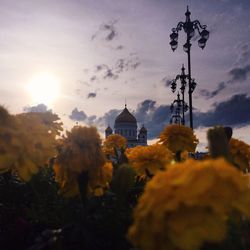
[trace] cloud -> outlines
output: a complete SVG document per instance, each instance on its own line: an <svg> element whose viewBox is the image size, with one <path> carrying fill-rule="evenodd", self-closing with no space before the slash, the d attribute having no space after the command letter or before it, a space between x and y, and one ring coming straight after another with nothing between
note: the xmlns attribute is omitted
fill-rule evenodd
<svg viewBox="0 0 250 250"><path fill-rule="evenodd" d="M98 93L91 92L89 94L88 92L87 99L91 98L95 98L97 94Z"/></svg>
<svg viewBox="0 0 250 250"><path fill-rule="evenodd" d="M88 125L93 125L98 127L100 131L104 132L104 131L109 124L113 127L115 119L117 116L122 110L112 109L107 112L102 116L98 117L95 115L88 116L82 109L81 111L76 108L74 109L73 109L70 116L68 117L72 120L77 121L81 121Z"/></svg>
<svg viewBox="0 0 250 250"><path fill-rule="evenodd" d="M92 41L98 37L100 36L104 36L104 39L109 42L110 41L114 40L117 36L118 35L117 30L115 26L115 25L117 22L117 20L115 20L108 23L104 23L100 25L98 31L93 35L92 35L91 39Z"/></svg>
<svg viewBox="0 0 250 250"><path fill-rule="evenodd" d="M111 79L115 80L115 79L119 78L119 75L115 74L112 69L108 69L104 74L103 79Z"/></svg>
<svg viewBox="0 0 250 250"><path fill-rule="evenodd" d="M41 113L48 112L52 112L52 110L51 109L47 109L49 108L44 104L39 104L35 106L27 106L22 109L26 112L28 112L37 113L35 112Z"/></svg>
<svg viewBox="0 0 250 250"><path fill-rule="evenodd" d="M92 82L97 81L98 80L96 75L95 75L91 77L90 80Z"/></svg>
<svg viewBox="0 0 250 250"><path fill-rule="evenodd" d="M87 118L87 116L84 111L81 111L76 108L72 110L71 115L69 115L69 118L74 121L85 121Z"/></svg>
<svg viewBox="0 0 250 250"><path fill-rule="evenodd" d="M109 66L105 64L100 64L95 66L95 70L96 72L100 72L100 71L109 69Z"/></svg>
<svg viewBox="0 0 250 250"><path fill-rule="evenodd" d="M230 99L214 105L213 109L205 113L201 112L194 112L194 121L195 127L203 126L204 127L219 125L238 126L242 126L246 124L250 124L250 114L249 110L250 104L250 98L245 94L237 94L230 98Z"/></svg>
<svg viewBox="0 0 250 250"><path fill-rule="evenodd" d="M169 87L171 85L172 81L172 79L169 79L171 78L167 76L165 77L160 81L163 82L165 87Z"/></svg>
<svg viewBox="0 0 250 250"><path fill-rule="evenodd" d="M124 48L124 46L122 45L120 45L116 47L116 50L123 50Z"/></svg>
<svg viewBox="0 0 250 250"><path fill-rule="evenodd" d="M169 124L170 116L170 106L168 105L163 105L157 106L157 105L156 101L149 99L147 99L142 102L138 104L136 109L133 113L135 116L139 125L140 125L144 124L148 129L148 139L153 139L159 136L160 133L167 124Z"/></svg>
<svg viewBox="0 0 250 250"><path fill-rule="evenodd" d="M227 100L220 103L214 104L214 108L206 112L199 112L195 110L194 115L194 122L195 128L202 127L208 127L218 125L225 125L235 127L239 127L244 126L250 123L250 114L249 110L250 104L250 98L245 94L238 94ZM139 126L140 127L143 123L148 130L148 139L153 139L157 138L165 126L169 124L170 118L171 117L169 105L157 105L156 101L150 99L146 99L138 104L135 110L131 111L136 118ZM104 115L99 117L93 116L87 116L84 111L79 111L76 107L72 112L70 119L84 122L89 125L93 125L97 126L100 131L104 132L105 128L109 125L113 127L115 120L117 116L122 110L113 109L108 111ZM187 123L188 126L188 119L186 119Z"/></svg>
<svg viewBox="0 0 250 250"><path fill-rule="evenodd" d="M248 64L250 61L250 42L246 42L248 43L241 44L240 48L239 48L240 50L238 54L238 59L237 57L236 65L241 65Z"/></svg>
<svg viewBox="0 0 250 250"><path fill-rule="evenodd" d="M128 57L120 58L115 61L114 65L110 66L104 63L98 64L94 66L93 72L94 74L88 79L92 83L100 83L100 79L105 80L110 79L115 80L119 78L122 73L132 70L136 70L139 66L141 64L139 58L136 53L130 53ZM78 82L87 86L90 86L90 84L84 81L78 81Z"/></svg>
<svg viewBox="0 0 250 250"><path fill-rule="evenodd" d="M215 90L211 91L209 91L205 89L200 90L200 95L206 98L206 99L210 99L216 96L223 90L226 88L226 83L224 82L220 82Z"/></svg>
<svg viewBox="0 0 250 250"><path fill-rule="evenodd" d="M248 75L250 72L250 65L246 65L245 67L241 67L233 68L233 69L229 71L230 80L229 81L230 83L241 82L245 81L247 79Z"/></svg>

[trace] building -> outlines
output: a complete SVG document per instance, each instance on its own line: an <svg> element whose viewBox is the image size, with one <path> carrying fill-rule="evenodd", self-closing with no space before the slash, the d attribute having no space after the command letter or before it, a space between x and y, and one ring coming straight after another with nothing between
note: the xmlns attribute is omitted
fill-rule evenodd
<svg viewBox="0 0 250 250"><path fill-rule="evenodd" d="M137 121L135 117L131 114L127 108L126 104L125 107L121 113L116 117L114 125L114 130L114 134L118 134L126 138L128 143L128 147L134 147L139 145L143 145L143 146L147 145L147 130L144 126L144 124L140 129L138 133L137 130ZM106 139L109 135L113 134L113 129L109 126L105 129L105 133Z"/></svg>

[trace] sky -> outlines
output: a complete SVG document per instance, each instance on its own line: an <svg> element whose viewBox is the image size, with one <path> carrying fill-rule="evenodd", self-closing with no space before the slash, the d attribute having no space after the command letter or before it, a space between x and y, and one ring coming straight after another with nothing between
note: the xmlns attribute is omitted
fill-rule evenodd
<svg viewBox="0 0 250 250"><path fill-rule="evenodd" d="M187 55L182 48L185 36L185 32L180 32L178 49L174 52L170 49L169 38L171 30L180 21L185 21L185 12L188 4L192 20L198 19L211 33L204 51L198 47L196 35L193 40L191 51L192 75L198 83L193 95L194 117L194 126L202 147L206 145L205 131L210 127L216 125L233 126L235 137L250 143L250 21L249 16L250 0L211 0L207 1L189 0L84 0L0 0L0 89L1 103L12 113L51 110L59 115L63 121L66 129L70 129L77 122L83 125L96 125L101 133L109 123L112 128L116 115L124 108L125 98L129 109L136 116L139 126L144 123L148 130L149 139L155 139L170 120L169 106L177 96L171 92L168 82L180 73L182 63L187 69ZM48 78L39 77L45 73L53 80L34 93L28 87L37 83L34 79L40 79L40 83ZM48 97L47 92L51 99L34 98L40 95ZM52 87L56 78L57 88Z"/></svg>

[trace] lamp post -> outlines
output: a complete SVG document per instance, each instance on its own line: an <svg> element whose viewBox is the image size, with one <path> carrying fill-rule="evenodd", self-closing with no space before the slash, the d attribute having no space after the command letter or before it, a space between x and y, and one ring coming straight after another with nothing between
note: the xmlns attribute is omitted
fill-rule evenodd
<svg viewBox="0 0 250 250"><path fill-rule="evenodd" d="M176 124L180 124L178 125L182 124L181 110L182 104L182 100L180 99L180 95L178 91L177 97L178 98L174 100L170 107L170 109L172 116L171 114L170 124L174 123Z"/></svg>
<svg viewBox="0 0 250 250"><path fill-rule="evenodd" d="M187 83L187 81L186 81L189 77L190 76L186 74L185 71L184 65L182 65L181 72L182 73L178 75L172 80L171 84L171 88L173 93L176 91L177 85L177 81L180 80L181 85L180 89L182 96L182 124L185 125L185 112L189 111L188 110L188 106L185 101L185 91ZM192 92L193 92L196 86L196 82L195 84L194 79L192 79Z"/></svg>
<svg viewBox="0 0 250 250"><path fill-rule="evenodd" d="M179 32L183 29L186 34L186 42L183 46L184 51L187 53L188 57L188 76L189 74L188 80L189 92L188 90L189 98L190 122L190 126L193 130L193 123L192 102L192 88L191 67L191 58L190 54L191 48L191 40L194 36L197 31L201 39L198 40L198 44L200 48L204 49L206 45L206 43L209 37L209 31L206 30L207 26L205 25L201 25L199 20L197 20L191 21L190 17L191 15L191 11L190 13L189 9L187 5L187 10L185 14L186 18L186 22L178 22L177 27L172 29L172 32L170 36L170 45L173 51L177 50L178 44L178 36Z"/></svg>

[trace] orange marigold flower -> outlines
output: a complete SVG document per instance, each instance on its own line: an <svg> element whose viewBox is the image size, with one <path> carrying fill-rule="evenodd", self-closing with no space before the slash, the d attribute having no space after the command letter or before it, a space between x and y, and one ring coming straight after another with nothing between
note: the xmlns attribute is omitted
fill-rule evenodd
<svg viewBox="0 0 250 250"><path fill-rule="evenodd" d="M229 143L229 152L233 162L236 165L244 172L250 172L250 145L240 140L239 140L232 138Z"/></svg>
<svg viewBox="0 0 250 250"><path fill-rule="evenodd" d="M134 168L135 171L138 176L145 177L147 174L147 172L152 175L154 175L160 170L161 170L165 169L168 164L174 159L173 154L173 153L164 146L159 144L153 144L155 145L143 146L139 146L132 148L126 150L126 154L129 160L130 165Z"/></svg>
<svg viewBox="0 0 250 250"><path fill-rule="evenodd" d="M56 179L59 183L61 188L62 193L66 196L75 196L80 193L77 187L77 179L79 175L83 172L88 173L88 184L89 188L96 187L102 179L102 167L104 166L105 162L104 156L101 149L101 139L95 127L88 127L74 126L71 131L67 131L66 136L62 138L60 142L61 144L58 148L59 152L55 162L55 167Z"/></svg>
<svg viewBox="0 0 250 250"><path fill-rule="evenodd" d="M194 131L190 128L182 125L172 124L174 125L169 125L164 128L159 137L159 142L166 146L168 148L173 152L175 153L183 151L194 152L198 143L198 140L193 132Z"/></svg>
<svg viewBox="0 0 250 250"><path fill-rule="evenodd" d="M243 215L250 220L250 193L248 177L244 175L233 166L221 158L222 159L197 161L191 159L184 162L176 164L167 170L159 172L148 182L142 195L134 212L134 223L129 230L128 236L133 244L143 250L164 250L169 249L178 250L197 250L201 248L204 242L208 242L215 243L223 240L227 231L227 221L229 217L238 214Z"/></svg>
<svg viewBox="0 0 250 250"><path fill-rule="evenodd" d="M38 171L39 167L43 166L49 159L55 155L56 151L56 137L62 129L62 124L58 122L58 116L50 112L42 113L27 113L19 114L14 116L9 114L3 107L0 107L0 172L12 171L17 173L20 178L25 181L29 181L33 174L34 174Z"/></svg>
<svg viewBox="0 0 250 250"><path fill-rule="evenodd" d="M127 140L123 136L116 134L114 134L109 136L104 140L103 145L103 151L105 154L106 155L111 156L115 156L115 150L118 150L125 149L127 145Z"/></svg>

